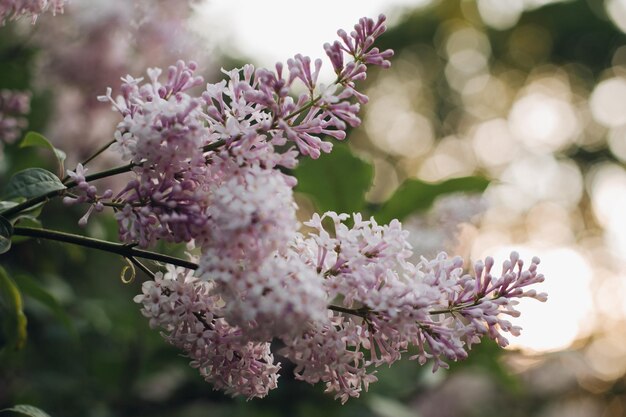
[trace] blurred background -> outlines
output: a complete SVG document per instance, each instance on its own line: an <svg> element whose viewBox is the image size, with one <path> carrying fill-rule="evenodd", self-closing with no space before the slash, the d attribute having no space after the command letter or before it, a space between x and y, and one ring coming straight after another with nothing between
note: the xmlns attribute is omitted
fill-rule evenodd
<svg viewBox="0 0 626 417"><path fill-rule="evenodd" d="M95 98L127 73L140 77L148 66L166 66L180 58L196 60L210 83L221 79L220 68L228 69L249 62L268 67L297 53L324 58L322 44L334 40L337 28L350 28L359 17L387 13L389 29L378 46L395 50L392 69L370 73L363 89L371 97L362 114L363 122L335 152L316 161L305 161L295 174L300 182L298 199L304 219L313 210L362 210L382 221L398 216L411 232L416 255L433 256L442 249L475 260L491 255L501 262L513 248L525 259L538 255L547 279L540 290L549 292L548 303L524 302L518 322L525 330L505 352L486 342L474 349L468 360L436 373L411 361L379 370L379 381L366 393L343 406L322 393L324 387L295 382L286 363L277 389L263 400L234 400L214 391L148 325L132 300L142 284L124 285L119 278L122 262L113 256L46 242L15 242L15 249L0 258L22 292L28 321L28 342L23 350L3 349L0 353L0 408L20 403L34 404L55 416L283 416L462 417L467 416L616 417L626 415L626 4L626 0L422 0L324 1L303 5L277 0L259 2L205 0L189 3L171 0L73 0L62 15L41 15L35 26L25 19L0 27L0 107L0 183L4 184L13 172L33 165L54 167L49 155L16 145L27 130L39 131L67 153L70 168L111 138L118 116ZM99 216L84 231L75 224L82 213L53 202L44 211L45 226L116 240L116 226L110 216ZM6 104L23 92L31 110ZM104 168L117 162L106 153L97 162ZM327 69L323 76L330 83L333 74Z"/></svg>

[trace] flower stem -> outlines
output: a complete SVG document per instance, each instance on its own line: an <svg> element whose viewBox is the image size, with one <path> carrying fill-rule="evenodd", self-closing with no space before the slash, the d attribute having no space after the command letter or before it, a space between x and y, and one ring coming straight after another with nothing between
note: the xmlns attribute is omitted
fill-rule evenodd
<svg viewBox="0 0 626 417"><path fill-rule="evenodd" d="M46 229L42 229L16 226L14 229L14 235L46 239L68 243L96 249L120 255L130 259L136 257L153 260L175 265L194 270L198 268L198 265L190 261L167 255L136 248L125 244L112 242L63 232Z"/></svg>
<svg viewBox="0 0 626 417"><path fill-rule="evenodd" d="M68 189L72 188L78 184L74 181L65 182L66 189L59 190L55 190L47 193L27 200L15 206L9 208L0 213L0 215L8 219L17 214L49 199L63 195L66 191ZM128 172L135 166L134 162L126 165L116 167L111 169L85 176L87 182L116 175L122 173Z"/></svg>
<svg viewBox="0 0 626 417"><path fill-rule="evenodd" d="M364 318L370 313L373 311L366 308L356 309L351 309L339 306L332 305L328 305L328 309L338 312L357 316Z"/></svg>
<svg viewBox="0 0 626 417"><path fill-rule="evenodd" d="M136 248L128 245L52 230L16 226L14 229L14 235L31 237L63 242L101 250L120 255L127 258L140 269L152 278L154 278L154 274L144 265L136 259L136 257L158 261L194 270L198 269L198 264L180 258ZM329 305L328 309L333 311L365 318L374 311L365 307L358 309L351 309L340 306L333 305ZM430 311L430 314L451 313L451 310Z"/></svg>
<svg viewBox="0 0 626 417"><path fill-rule="evenodd" d="M84 166L86 165L106 150L114 143L115 143L115 139L112 139L114 140L109 141L86 159L82 162L83 167ZM71 176L67 175L61 180L64 184L68 182L70 177Z"/></svg>

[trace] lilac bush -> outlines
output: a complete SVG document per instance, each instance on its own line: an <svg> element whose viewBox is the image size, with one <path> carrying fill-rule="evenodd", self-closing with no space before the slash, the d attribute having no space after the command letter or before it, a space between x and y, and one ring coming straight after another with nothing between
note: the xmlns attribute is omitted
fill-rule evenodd
<svg viewBox="0 0 626 417"><path fill-rule="evenodd" d="M397 219L384 226L355 212L315 214L300 227L293 190L297 182L289 173L301 159L332 152L333 142L325 137L344 140L347 128L359 126L359 107L367 103L367 96L357 90L357 82L365 78L369 66L390 67L391 50L380 51L373 43L385 30L385 17L360 19L352 32L338 31L340 40L323 45L337 77L330 86L317 82L322 62L298 55L271 70L247 66L224 72L225 80L205 86L195 63L179 61L168 69L148 68L146 79L125 76L116 96L111 88L99 100L109 103L120 116L113 140L105 147L118 153L128 165L89 175L82 164L68 174L59 187L5 209L0 215L10 219L48 197L63 195L65 204L88 204L87 212L78 223L85 226L91 213L111 208L115 214L122 244L83 239L70 235L15 226L12 233L67 241L119 253L150 276L135 299L152 328L160 328L165 339L185 353L199 373L216 389L248 398L263 397L276 386L280 364L276 363L269 343L280 341L279 354L295 364L295 378L313 384L322 381L330 393L343 402L358 395L376 380L376 366L393 364L410 350L416 353L409 357L422 365L431 360L434 370L468 356L468 350L485 335L506 347L506 334L518 335L520 329L505 318L518 316L517 299L528 297L545 301L546 295L528 287L544 280L535 257L527 267L514 251L498 273L491 257L465 268L462 259L442 253L414 264L408 234ZM164 257L149 251L159 241L187 244L189 260ZM121 190L97 190L92 180L127 172L132 176ZM170 264L165 271L153 272L135 258L158 259Z"/></svg>

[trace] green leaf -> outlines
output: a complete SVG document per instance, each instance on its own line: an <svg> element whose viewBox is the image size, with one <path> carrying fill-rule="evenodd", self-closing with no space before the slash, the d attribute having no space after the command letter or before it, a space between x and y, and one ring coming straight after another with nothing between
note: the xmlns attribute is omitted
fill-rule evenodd
<svg viewBox="0 0 626 417"><path fill-rule="evenodd" d="M36 407L29 405L15 405L14 407L6 409L0 410L2 412L10 411L22 414L31 417L52 417L42 410Z"/></svg>
<svg viewBox="0 0 626 417"><path fill-rule="evenodd" d="M57 176L46 170L39 168L31 168L18 172L12 176L5 190L5 198L10 199L21 197L30 198L42 196L50 192L62 190L66 188L61 182Z"/></svg>
<svg viewBox="0 0 626 417"><path fill-rule="evenodd" d="M50 141L42 135L36 132L30 131L25 136L20 145L21 148L30 147L40 147L48 149L52 151L56 157L59 168L59 178L62 178L64 175L64 162L66 158L66 153L54 147Z"/></svg>
<svg viewBox="0 0 626 417"><path fill-rule="evenodd" d="M11 246L11 238L13 234L13 227L11 223L4 217L0 216L0 254L4 253L10 250Z"/></svg>
<svg viewBox="0 0 626 417"><path fill-rule="evenodd" d="M437 196L454 192L482 192L490 182L482 177L471 176L471 177L456 178L435 184L429 183L414 179L403 182L390 199L385 202L375 214L375 218L382 223L387 223L394 219L402 220L413 212L425 210L431 206Z"/></svg>
<svg viewBox="0 0 626 417"><path fill-rule="evenodd" d="M56 299L32 277L28 275L21 274L16 276L15 280L21 291L26 295L36 300L47 307L69 332L73 336L78 335L70 317Z"/></svg>
<svg viewBox="0 0 626 417"><path fill-rule="evenodd" d="M6 347L14 349L20 349L24 347L27 337L27 319L23 312L23 305L20 292L14 281L8 275L4 269L0 266L0 317L4 341Z"/></svg>
<svg viewBox="0 0 626 417"><path fill-rule="evenodd" d="M293 173L299 181L296 191L308 194L312 197L319 211L332 211L349 213L361 211L365 205L365 194L371 186L373 175L373 169L372 165L353 155L345 145L336 145L331 154L323 154L318 160L306 159L302 160L299 166Z"/></svg>

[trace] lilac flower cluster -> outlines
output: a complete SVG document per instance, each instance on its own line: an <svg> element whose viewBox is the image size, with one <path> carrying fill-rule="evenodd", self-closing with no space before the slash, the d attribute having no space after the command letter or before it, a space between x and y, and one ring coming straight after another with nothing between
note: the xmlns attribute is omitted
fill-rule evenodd
<svg viewBox="0 0 626 417"><path fill-rule="evenodd" d="M213 293L211 284L200 281L184 269L169 267L166 273L157 273L154 280L145 282L142 287L142 293L134 298L136 302L142 304L142 314L149 319L151 328L161 328L165 339L186 353L191 360L191 366L198 369L201 375L217 389L222 389L227 393L241 395L251 398L264 396L277 385L279 365L275 364L269 343L247 341L241 329L232 326L218 316L222 310L220 298Z"/></svg>
<svg viewBox="0 0 626 417"><path fill-rule="evenodd" d="M25 116L30 112L30 100L31 96L29 92L2 89L0 92L0 142L11 143L18 139L21 133L27 127L28 122Z"/></svg>
<svg viewBox="0 0 626 417"><path fill-rule="evenodd" d="M357 113L367 97L356 90L356 82L365 78L368 64L388 67L392 51L381 51L372 44L385 30L383 15L377 20L362 18L350 34L339 30L340 40L324 46L338 78L330 87L317 83L322 61L299 55L270 71L249 66L225 72L226 80L201 88L202 78L195 76L196 64L180 61L163 75L161 69L148 69L148 79L125 77L118 97L110 89L99 99L110 103L121 116L111 148L133 165L133 178L108 203L115 208L122 241L147 247L159 240L185 243L200 254L195 275L172 268L143 285L143 293L135 298L153 327L164 329L164 337L191 358L191 364L217 389L249 398L265 396L276 384L279 365L275 364L268 344L276 338L284 344L281 354L296 364L295 377L310 383L323 381L341 402L356 396L376 379L374 367L395 362L412 346L418 349L414 358L422 364L432 358L435 369L467 356L467 349L486 335L505 345L503 333L519 331L501 316L516 315L515 299L525 297L546 298L524 288L544 279L536 271L538 259L527 269L514 253L499 277L492 277L493 260L475 264L473 277L463 273L462 260L444 255L412 265L408 258L413 254L398 220L383 226L357 215L326 213L305 223L313 232L301 235L292 191L297 181L282 169L295 167L300 156L316 157L333 149L326 136L344 140L346 128L360 124ZM72 176L82 193L74 201L91 203L96 211L104 199L86 181L81 165ZM294 95L298 82L305 93Z"/></svg>
<svg viewBox="0 0 626 417"><path fill-rule="evenodd" d="M35 23L38 16L43 13L50 10L53 14L62 13L67 0L0 0L0 24L4 24L7 20L13 20L25 15L30 17L33 24Z"/></svg>
<svg viewBox="0 0 626 417"><path fill-rule="evenodd" d="M524 288L544 280L537 270L539 259L535 258L526 270L516 252L504 264L501 276L492 276L493 258L474 264L474 276L464 274L462 258L449 259L444 252L432 260L423 259L416 266L407 260L413 254L407 241L408 234L396 220L382 227L373 218L365 222L358 213L351 216L330 212L321 216L315 215L306 225L316 230L307 237L300 236L294 244L304 261L323 278L323 286L331 303L331 321L312 323L305 332L285 341L286 347L281 353L297 364L296 377L310 383L325 381L328 392L333 392L344 402L350 397L358 396L361 390L376 379L372 367L396 362L411 345L419 352L411 358L423 364L429 359L433 359L434 369L448 366L444 360L459 360L467 357L467 350L485 334L503 346L509 343L503 333L519 334L519 329L504 319L503 315L519 316L514 307L517 298L530 297L545 301L546 296ZM325 218L331 220L334 226L331 234L322 225ZM345 225L351 219L353 227Z"/></svg>
<svg viewBox="0 0 626 417"><path fill-rule="evenodd" d="M359 104L367 98L354 90L354 81L365 78L366 62L388 67L391 51L381 52L372 46L373 40L383 32L385 19L381 16L377 21L362 19L350 36L341 32L345 44L339 49L353 58L347 63L334 52L329 53L337 74L337 81L330 87L316 85L321 63L299 55L288 61L287 70L279 63L273 71L263 69L255 70L251 65L225 72L227 79L215 84L208 84L200 95L191 94L202 82L202 78L195 76L196 64L180 62L168 69L166 82L160 81L161 69L148 69L148 81L144 83L142 78L125 77L120 96L113 98L111 89L99 100L111 102L124 119L118 125L112 149L134 163L136 177L115 197L126 204L117 214L122 240L150 247L159 239L175 242L195 241L199 247L212 246L221 248L224 241L237 250L257 240L260 232L270 251L286 243L286 236L297 229L291 192L296 180L279 172L279 167L294 168L299 154L314 157L332 150L332 143L322 140L323 135L343 139L348 125L355 126L361 121L357 116ZM296 82L302 83L308 91L294 98L290 95ZM276 211L268 206L267 195L276 196ZM236 224L223 218L226 212L231 219L239 212ZM250 233L239 240L243 229Z"/></svg>
<svg viewBox="0 0 626 417"><path fill-rule="evenodd" d="M87 224L89 217L93 211L99 212L103 211L104 207L102 200L106 200L112 197L113 193L110 189L106 190L100 197L97 193L97 188L93 185L88 183L85 176L88 169L79 163L74 171L67 170L67 175L72 181L76 183L76 187L81 194L79 195L66 195L63 200L65 204L70 205L85 203L89 203L90 205L85 215L80 219L78 223L81 227Z"/></svg>

